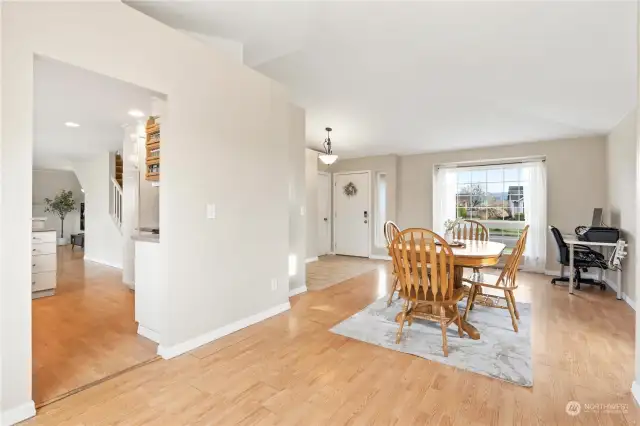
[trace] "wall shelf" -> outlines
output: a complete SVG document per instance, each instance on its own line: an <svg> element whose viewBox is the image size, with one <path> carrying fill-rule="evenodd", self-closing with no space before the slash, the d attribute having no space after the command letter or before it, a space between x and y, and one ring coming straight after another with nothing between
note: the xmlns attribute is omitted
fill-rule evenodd
<svg viewBox="0 0 640 426"><path fill-rule="evenodd" d="M160 177L160 123L157 122L158 117L150 117L147 122L146 129L146 144L145 142L146 152L145 160L146 168L145 179L148 181L159 181Z"/></svg>

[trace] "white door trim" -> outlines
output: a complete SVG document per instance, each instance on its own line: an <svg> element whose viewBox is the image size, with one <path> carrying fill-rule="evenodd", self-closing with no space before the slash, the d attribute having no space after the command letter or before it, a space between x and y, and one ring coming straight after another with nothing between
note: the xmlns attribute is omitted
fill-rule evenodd
<svg viewBox="0 0 640 426"><path fill-rule="evenodd" d="M334 243L333 222L333 177L330 173L322 171L318 171L317 174L322 175L328 177L329 183L329 192L328 196L329 206L329 219L330 223L329 230L329 250L325 253L320 254L322 255L333 254ZM318 240L316 240L317 250L319 247ZM317 184L318 191L320 190L320 186ZM316 234L317 232L317 223L316 226ZM319 217L318 220L319 223Z"/></svg>
<svg viewBox="0 0 640 426"><path fill-rule="evenodd" d="M331 210L332 220L331 228L332 232L331 248L332 253L335 253L335 216L336 218L335 205L336 191L337 189L335 181L336 181L335 177L339 175L361 174L366 172L367 176L369 190L367 195L368 217L367 223L368 227L367 235L368 257L372 256L371 241L371 234L372 204L372 183L371 179L372 175L372 170L361 170L357 171L336 172L332 174L331 182L333 186L332 197L332 206Z"/></svg>

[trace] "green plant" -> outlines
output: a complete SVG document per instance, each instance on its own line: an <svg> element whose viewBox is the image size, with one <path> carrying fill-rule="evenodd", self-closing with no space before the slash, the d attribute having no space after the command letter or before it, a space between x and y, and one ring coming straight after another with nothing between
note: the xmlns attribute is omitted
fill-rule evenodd
<svg viewBox="0 0 640 426"><path fill-rule="evenodd" d="M55 213L61 220L61 238L64 238L64 222L66 215L72 211L76 210L76 204L72 192L62 189L53 199L45 198L45 212Z"/></svg>
<svg viewBox="0 0 640 426"><path fill-rule="evenodd" d="M457 217L462 218L467 218L467 208L463 206L459 206L458 208L457 206Z"/></svg>

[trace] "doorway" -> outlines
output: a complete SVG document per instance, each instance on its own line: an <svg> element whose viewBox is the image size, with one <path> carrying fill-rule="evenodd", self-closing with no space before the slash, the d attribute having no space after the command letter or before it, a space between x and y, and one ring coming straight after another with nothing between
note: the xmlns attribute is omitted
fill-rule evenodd
<svg viewBox="0 0 640 426"><path fill-rule="evenodd" d="M370 188L371 184L371 173L368 171L356 172L334 173L334 197L334 253L342 255L368 257L370 253L371 198Z"/></svg>
<svg viewBox="0 0 640 426"><path fill-rule="evenodd" d="M325 255L331 253L331 182L331 178L329 174L324 172L319 172L318 175L318 255Z"/></svg>
<svg viewBox="0 0 640 426"><path fill-rule="evenodd" d="M32 397L37 407L49 404L123 372L157 359L157 344L139 334L135 308L136 298L144 300L123 282L123 249L130 239L121 213L124 208L140 208L139 204L122 204L122 191L135 189L131 180L122 180L122 173L131 170L137 178L145 168L136 168L130 155L122 159L123 148L131 136L126 129L153 114L152 100L160 95L150 90L46 57L36 56L34 60L34 103L31 254L32 258Z"/></svg>

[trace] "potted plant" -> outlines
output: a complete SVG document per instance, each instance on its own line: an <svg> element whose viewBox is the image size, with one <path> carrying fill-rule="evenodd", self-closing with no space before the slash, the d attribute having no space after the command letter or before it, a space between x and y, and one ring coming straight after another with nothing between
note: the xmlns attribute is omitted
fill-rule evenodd
<svg viewBox="0 0 640 426"><path fill-rule="evenodd" d="M66 215L72 211L76 210L76 203L73 197L72 191L69 191L62 189L53 199L45 198L45 212L53 213L59 217L61 221L61 229L60 238L58 238L58 245L62 245L66 244L66 239L64 236L64 222Z"/></svg>

